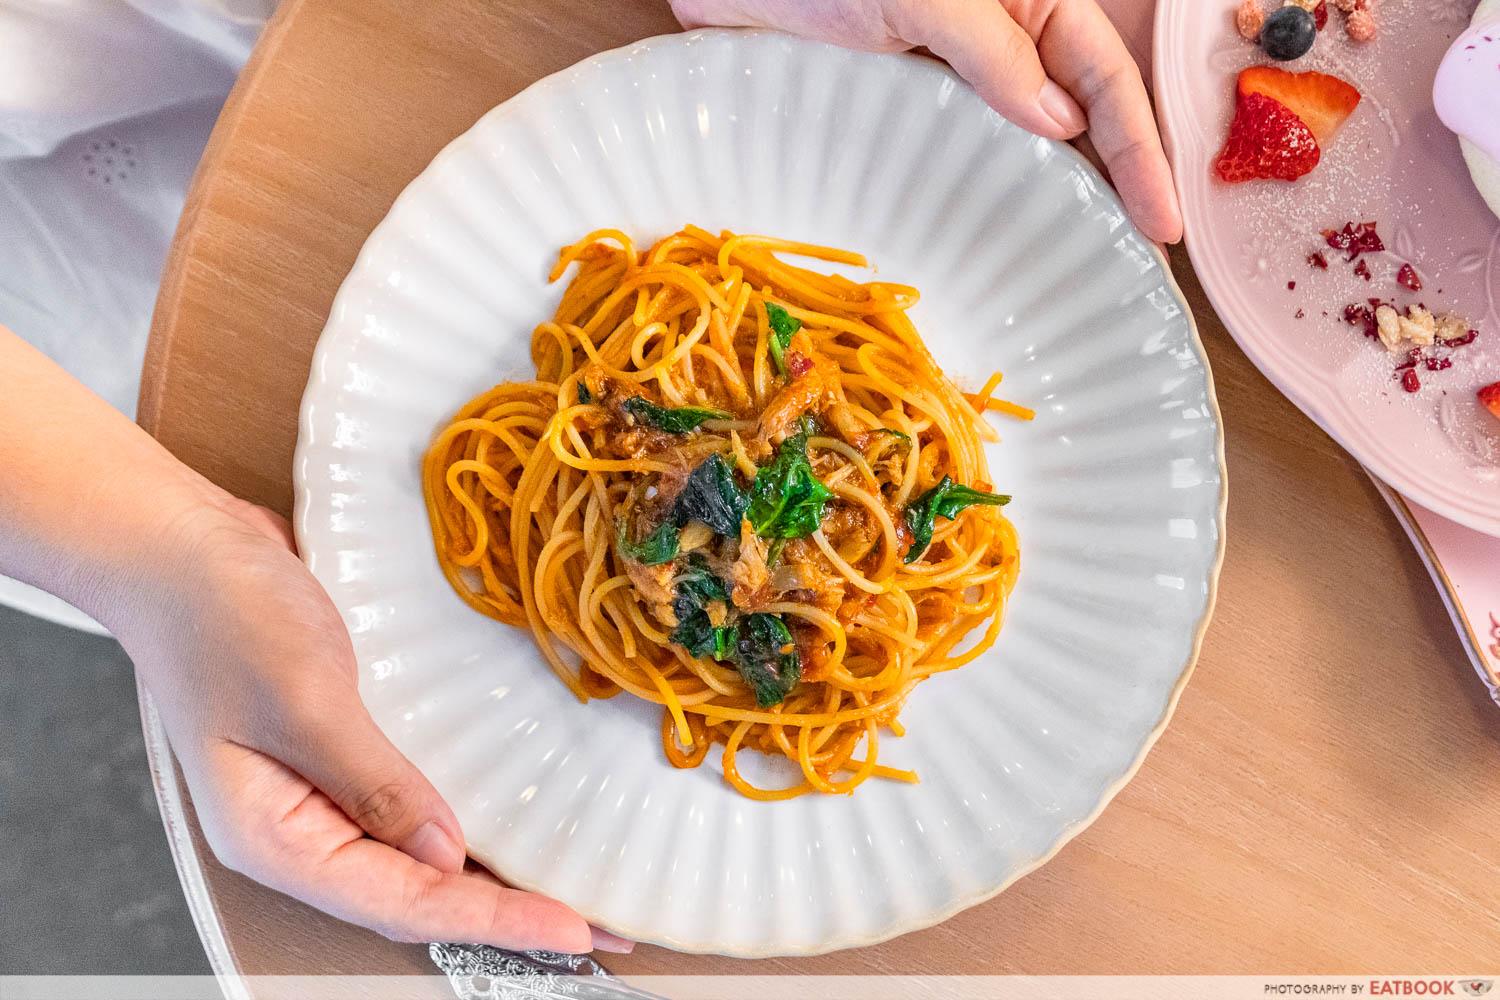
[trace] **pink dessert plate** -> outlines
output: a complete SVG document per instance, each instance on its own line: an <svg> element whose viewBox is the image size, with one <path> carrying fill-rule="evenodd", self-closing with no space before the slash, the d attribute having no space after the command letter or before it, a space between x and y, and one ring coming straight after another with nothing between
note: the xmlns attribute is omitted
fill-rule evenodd
<svg viewBox="0 0 1500 1000"><path fill-rule="evenodd" d="M1189 255L1213 305L1245 353L1280 390L1382 480L1426 509L1493 536L1500 536L1500 423L1477 402L1476 389L1500 379L1500 223L1474 188L1455 137L1441 125L1431 105L1432 77L1451 41L1466 28L1478 0L1375 0L1379 37L1362 45L1346 38L1342 16L1330 1L1328 23L1308 55L1279 67L1335 74L1360 89L1362 100L1313 171L1295 182L1256 181L1230 186L1216 177L1212 166L1228 132L1239 70L1272 61L1235 31L1236 0L1161 0L1157 6L1153 62L1159 117L1182 200ZM1479 336L1467 346L1429 348L1414 369L1421 388L1406 392L1397 367L1405 353L1392 354L1344 318L1347 305L1366 306L1371 298L1460 316ZM1386 249L1351 262L1319 234L1349 223L1375 222ZM1403 263L1412 265L1423 287L1413 291L1396 280ZM1315 250L1327 257L1326 271L1308 261Z"/></svg>

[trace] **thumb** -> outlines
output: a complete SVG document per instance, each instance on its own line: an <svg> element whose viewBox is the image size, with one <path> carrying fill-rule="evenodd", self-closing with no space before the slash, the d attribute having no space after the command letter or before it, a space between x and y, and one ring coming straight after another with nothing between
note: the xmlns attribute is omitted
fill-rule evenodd
<svg viewBox="0 0 1500 1000"><path fill-rule="evenodd" d="M460 872L467 854L457 817L424 775L383 734L353 691L349 692L350 703L320 712L318 721L297 734L290 752L277 753L278 757L318 788L367 834L442 872Z"/></svg>
<svg viewBox="0 0 1500 1000"><path fill-rule="evenodd" d="M885 19L896 34L909 44L925 46L952 66L992 108L1011 121L1037 135L1055 139L1068 139L1085 130L1089 121L1072 96L1048 76L1031 36L1013 19L998 0L929 0L918 3L884 3Z"/></svg>

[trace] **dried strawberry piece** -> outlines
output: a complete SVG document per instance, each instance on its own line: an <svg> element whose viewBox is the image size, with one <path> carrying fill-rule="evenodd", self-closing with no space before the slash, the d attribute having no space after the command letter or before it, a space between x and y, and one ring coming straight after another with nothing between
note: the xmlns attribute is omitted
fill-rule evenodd
<svg viewBox="0 0 1500 1000"><path fill-rule="evenodd" d="M1415 369L1411 369L1404 372L1401 379L1402 388L1409 393L1414 393L1420 390L1421 386L1420 380Z"/></svg>
<svg viewBox="0 0 1500 1000"><path fill-rule="evenodd" d="M1362 223L1355 228L1356 248L1363 252L1379 252L1384 250L1385 246L1376 229L1376 223L1372 222Z"/></svg>
<svg viewBox="0 0 1500 1000"><path fill-rule="evenodd" d="M1439 358L1432 358L1430 357L1425 359L1425 366L1427 370L1432 371L1447 369L1452 367L1452 359L1447 357Z"/></svg>
<svg viewBox="0 0 1500 1000"><path fill-rule="evenodd" d="M1290 280L1287 284L1288 290L1295 290L1296 286L1296 280Z"/></svg>
<svg viewBox="0 0 1500 1000"><path fill-rule="evenodd" d="M1362 259L1359 260L1354 269L1354 273L1369 282L1372 276L1371 272L1366 261Z"/></svg>
<svg viewBox="0 0 1500 1000"><path fill-rule="evenodd" d="M1396 365L1394 370L1398 372L1414 368L1423 360L1421 347L1416 347L1409 350L1404 361Z"/></svg>
<svg viewBox="0 0 1500 1000"><path fill-rule="evenodd" d="M1328 270L1329 264L1325 255L1321 251L1316 251L1308 255L1307 261L1310 265L1321 270Z"/></svg>
<svg viewBox="0 0 1500 1000"><path fill-rule="evenodd" d="M1373 309L1355 304L1345 306L1344 318L1347 323L1354 326L1362 326L1364 335L1373 338L1378 337L1378 328Z"/></svg>
<svg viewBox="0 0 1500 1000"><path fill-rule="evenodd" d="M1397 274L1397 282L1413 291L1419 291L1423 287L1419 276L1410 263L1403 263Z"/></svg>
<svg viewBox="0 0 1500 1000"><path fill-rule="evenodd" d="M1322 234L1330 247L1348 252L1347 261L1353 261L1362 253L1367 253L1383 251L1385 247L1376 229L1377 223L1373 221L1357 224L1350 222L1345 224L1341 230L1323 230Z"/></svg>
<svg viewBox="0 0 1500 1000"><path fill-rule="evenodd" d="M1315 29L1319 31L1323 30L1327 24L1328 16L1328 6L1326 0L1320 0L1313 11L1315 23Z"/></svg>
<svg viewBox="0 0 1500 1000"><path fill-rule="evenodd" d="M1478 330L1470 329L1464 334L1457 337L1444 339L1440 338L1436 341L1439 345L1449 348L1456 348L1468 345L1476 339L1478 334Z"/></svg>

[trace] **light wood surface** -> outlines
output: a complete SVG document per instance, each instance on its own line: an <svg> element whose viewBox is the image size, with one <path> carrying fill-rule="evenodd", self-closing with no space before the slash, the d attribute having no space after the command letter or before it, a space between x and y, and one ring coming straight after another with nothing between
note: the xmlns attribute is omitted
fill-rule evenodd
<svg viewBox="0 0 1500 1000"><path fill-rule="evenodd" d="M998 897L939 926L871 948L806 959L739 961L645 948L608 964L627 973L1330 973L1464 971L1500 955L1500 715L1484 694L1417 557L1358 466L1256 373L1217 320L1179 249L1171 255L1211 356L1225 419L1231 488L1227 550L1215 620L1174 720L1134 780L1096 822L1046 866ZM144 375L139 420L173 452L233 492L289 514L297 410L314 344L340 281L393 198L445 143L525 84L594 52L676 28L666 4L640 0L422 0L285 0L224 112L197 177L165 274ZM198 858L234 967L247 974L431 972L423 947L392 944L248 882L214 863L188 815Z"/></svg>

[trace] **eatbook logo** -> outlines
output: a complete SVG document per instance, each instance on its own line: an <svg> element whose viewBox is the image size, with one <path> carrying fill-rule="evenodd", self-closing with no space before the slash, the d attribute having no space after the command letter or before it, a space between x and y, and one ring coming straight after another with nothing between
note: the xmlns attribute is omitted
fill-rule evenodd
<svg viewBox="0 0 1500 1000"><path fill-rule="evenodd" d="M1461 982L1461 986L1465 994L1471 996L1482 996L1490 992L1493 986L1493 980L1470 980Z"/></svg>

